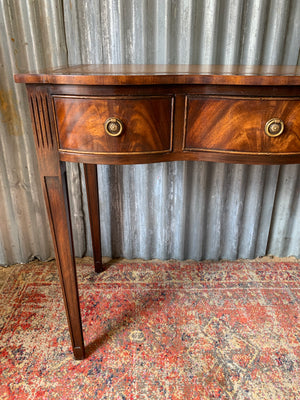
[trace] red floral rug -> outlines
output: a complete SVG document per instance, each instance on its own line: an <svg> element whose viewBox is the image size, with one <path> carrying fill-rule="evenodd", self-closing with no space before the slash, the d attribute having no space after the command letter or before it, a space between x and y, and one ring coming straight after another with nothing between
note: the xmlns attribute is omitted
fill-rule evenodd
<svg viewBox="0 0 300 400"><path fill-rule="evenodd" d="M110 400L161 399L300 400L300 329L299 314L300 290L300 264L296 262L249 261L233 262L197 262L123 261L111 262L107 270L100 275L94 274L91 259L78 260L78 275L84 331L88 358L82 361L73 360L61 294L54 262L31 264L0 269L1 340L0 345L0 399L95 399Z"/></svg>

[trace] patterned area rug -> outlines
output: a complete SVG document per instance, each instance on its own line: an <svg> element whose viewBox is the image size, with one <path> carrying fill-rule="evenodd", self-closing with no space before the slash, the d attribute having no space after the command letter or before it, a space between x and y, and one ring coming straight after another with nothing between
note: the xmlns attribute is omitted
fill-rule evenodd
<svg viewBox="0 0 300 400"><path fill-rule="evenodd" d="M37 263L0 269L1 344L0 366L1 370L0 399L95 399L110 400L161 399L300 400L300 330L299 313L300 291L300 263L287 261L201 262L122 261L110 262L106 271L100 275L94 274L91 259L78 260L78 274L84 331L88 358L82 361L73 360L67 326L55 263Z"/></svg>

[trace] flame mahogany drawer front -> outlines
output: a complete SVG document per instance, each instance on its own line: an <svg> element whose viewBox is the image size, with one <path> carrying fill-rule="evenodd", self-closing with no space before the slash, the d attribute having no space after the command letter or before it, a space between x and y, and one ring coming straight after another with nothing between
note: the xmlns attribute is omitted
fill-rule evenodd
<svg viewBox="0 0 300 400"><path fill-rule="evenodd" d="M171 152L172 147L173 109L174 100L172 96L108 97L54 96L54 102L58 133L59 146L60 150L79 151L89 153L109 154L155 153Z"/></svg>
<svg viewBox="0 0 300 400"><path fill-rule="evenodd" d="M102 272L105 268L102 263L100 218L97 164L135 164L170 161L193 160L253 164L285 164L300 163L300 67L249 66L147 65L82 65L62 68L42 73L15 74L15 82L26 83L40 174L46 204L69 325L70 333L75 359L83 359L85 355L72 234L66 177L66 162L81 162L84 167L95 271Z"/></svg>
<svg viewBox="0 0 300 400"><path fill-rule="evenodd" d="M195 150L251 153L255 154L272 153L284 154L299 153L300 145L300 99L272 98L252 98L228 97L197 97L189 96L187 103L187 118L184 150ZM269 136L266 132L266 124L275 117L282 122L282 132L275 132Z"/></svg>

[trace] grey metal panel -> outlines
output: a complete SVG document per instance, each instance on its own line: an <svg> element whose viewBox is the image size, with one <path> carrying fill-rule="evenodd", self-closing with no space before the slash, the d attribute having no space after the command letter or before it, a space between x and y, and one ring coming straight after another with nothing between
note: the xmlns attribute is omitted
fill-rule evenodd
<svg viewBox="0 0 300 400"><path fill-rule="evenodd" d="M14 85L12 73L68 63L150 63L299 64L300 20L300 2L295 0L43 0L0 0L0 152L0 264L24 262L33 257L44 259L54 256L38 175L25 90L22 85ZM173 163L131 166L98 166L99 178L103 255L150 258L192 258L196 259L251 258L268 254L279 256L300 255L300 237L299 166L253 166L195 162L175 162ZM82 166L67 164L75 247L77 256L91 255L91 242Z"/></svg>
<svg viewBox="0 0 300 400"><path fill-rule="evenodd" d="M268 251L271 253L288 254L297 256L300 246L300 225L299 221L300 211L300 176L298 166L294 165L287 165L281 167L280 173L278 179L277 191L274 203L271 228L269 239Z"/></svg>
<svg viewBox="0 0 300 400"><path fill-rule="evenodd" d="M1 202L0 211L0 264L7 264L25 262L35 257L46 259L53 256L52 246L46 216L38 175L25 88L21 85L15 85L13 81L13 73L42 67L47 64L52 65L62 64L66 62L66 47L60 44L64 43L64 35L61 27L63 20L59 1L42 1L38 2L26 1L7 1L1 0L0 23L1 36L0 47L1 62L0 67L0 116L1 185L0 198ZM53 51L54 47L58 47L58 51Z"/></svg>

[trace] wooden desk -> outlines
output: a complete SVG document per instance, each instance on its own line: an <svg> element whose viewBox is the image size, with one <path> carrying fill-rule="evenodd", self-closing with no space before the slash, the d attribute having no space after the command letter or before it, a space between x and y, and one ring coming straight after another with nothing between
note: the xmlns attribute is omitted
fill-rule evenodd
<svg viewBox="0 0 300 400"><path fill-rule="evenodd" d="M258 164L300 163L300 67L195 66L191 65L175 66L147 65L85 65L58 69L38 74L32 73L15 75L16 82L26 83L40 173L53 239L75 359L84 359L84 347L80 312L66 181L65 162L82 162L84 166L91 226L95 266L97 273L102 271L97 175L96 164L130 164L185 160L201 160L219 162Z"/></svg>

